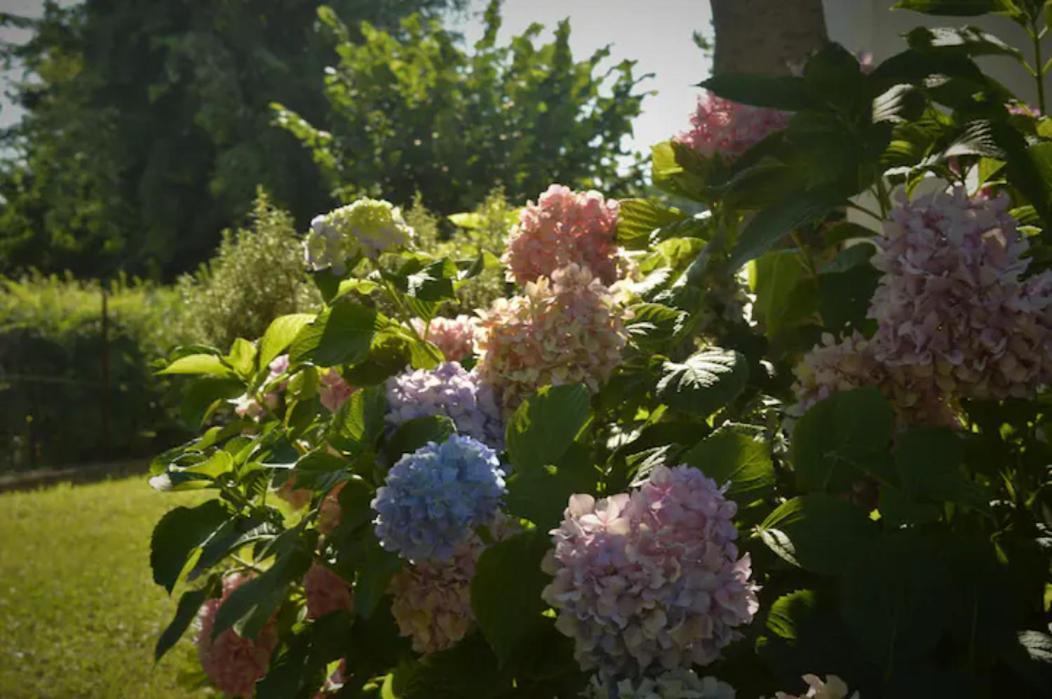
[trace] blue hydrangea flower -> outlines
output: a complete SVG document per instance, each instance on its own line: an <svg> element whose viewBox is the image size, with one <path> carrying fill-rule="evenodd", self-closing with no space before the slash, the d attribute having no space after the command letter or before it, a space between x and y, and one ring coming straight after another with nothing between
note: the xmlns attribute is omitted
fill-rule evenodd
<svg viewBox="0 0 1052 699"><path fill-rule="evenodd" d="M503 472L496 452L479 441L468 436L453 435L441 444L432 442L399 460L388 473L385 486L379 488L371 505L377 515L373 522L376 535L384 549L396 552L412 562L449 560L457 547L471 535L474 528L493 521L506 491Z"/></svg>
<svg viewBox="0 0 1052 699"><path fill-rule="evenodd" d="M408 371L387 380L388 412L386 418L389 425L396 426L415 418L437 415L444 415L453 421L458 432L475 438L498 450L503 448L503 424L497 402L490 387L480 381L476 371L466 371L458 362L446 362L431 370Z"/></svg>

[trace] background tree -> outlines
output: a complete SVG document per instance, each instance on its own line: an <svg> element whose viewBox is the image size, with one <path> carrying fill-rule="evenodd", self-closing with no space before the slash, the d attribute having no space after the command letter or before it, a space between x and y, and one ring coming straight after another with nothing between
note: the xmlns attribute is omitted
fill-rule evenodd
<svg viewBox="0 0 1052 699"><path fill-rule="evenodd" d="M289 104L275 104L278 120L308 148L339 199L347 200L363 194L381 195L400 204L409 204L418 191L427 207L443 214L470 209L481 202L494 185L502 186L511 202L535 197L553 181L576 187L596 187L616 195L639 181L637 173L619 174L618 163L629 155L623 143L644 97L631 61L623 61L604 71L603 64L610 54L609 46L578 62L569 49L570 25L561 21L550 44L534 44L543 27L536 23L504 46L496 43L501 20L499 0L492 0L484 13L484 34L470 51L434 20L420 14L405 19L396 33L364 22L359 29L364 41L356 42L354 29L340 21L337 12L321 11L323 20L336 36L339 63L326 77L325 94L331 105L328 119L318 122Z"/></svg>
<svg viewBox="0 0 1052 699"><path fill-rule="evenodd" d="M715 38L714 73L788 74L791 64L798 64L828 41L822 0L785 0L778 2L767 0L711 0Z"/></svg>
<svg viewBox="0 0 1052 699"><path fill-rule="evenodd" d="M276 98L314 119L326 109L322 91L322 70L330 55L316 20L317 1L305 0L239 0L232 2L139 3L132 0L99 0L63 7L48 1L40 19L29 20L0 13L0 21L34 30L27 44L0 47L5 66L22 70L26 77L13 88L26 116L2 137L8 155L0 171L0 195L5 203L0 218L0 271L10 273L30 266L72 270L80 274L103 274L118 267L168 276L195 266L217 245L220 231L249 210L257 184L262 184L300 219L321 208L327 197L308 158L278 130L271 128L267 104ZM462 7L463 0L335 0L332 14L398 32L398 20L413 11L429 18L450 7ZM356 30L348 30L347 41L359 40Z"/></svg>

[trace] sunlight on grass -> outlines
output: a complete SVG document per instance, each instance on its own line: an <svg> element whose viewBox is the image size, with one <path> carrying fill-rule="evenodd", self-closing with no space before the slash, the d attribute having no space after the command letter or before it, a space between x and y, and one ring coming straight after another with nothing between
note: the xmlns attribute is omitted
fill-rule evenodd
<svg viewBox="0 0 1052 699"><path fill-rule="evenodd" d="M160 494L149 488L141 475L127 479L74 487L67 484L41 491L0 494L0 697L11 699L126 697L170 698L195 696L177 685L176 676L188 666L189 642L185 639L156 667L151 656L156 639L174 611L175 600L153 583L149 565L149 537L153 526L165 511L178 505L192 504L206 497L199 494Z"/></svg>

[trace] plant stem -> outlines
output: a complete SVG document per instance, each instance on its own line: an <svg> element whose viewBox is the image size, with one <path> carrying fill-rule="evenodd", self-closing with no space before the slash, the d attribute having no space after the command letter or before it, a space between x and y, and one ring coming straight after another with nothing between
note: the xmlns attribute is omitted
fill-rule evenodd
<svg viewBox="0 0 1052 699"><path fill-rule="evenodd" d="M869 216L878 221L883 221L884 217L877 213L848 199L847 206L857 210Z"/></svg>
<svg viewBox="0 0 1052 699"><path fill-rule="evenodd" d="M1045 73L1041 45L1041 41L1045 33L1045 29L1037 30L1037 20L1033 18L1030 33L1032 39L1035 59L1034 74L1036 82L1038 103L1038 108L1041 115L1046 115L1046 107L1045 92L1043 83L1044 71Z"/></svg>
<svg viewBox="0 0 1052 699"><path fill-rule="evenodd" d="M819 279L816 266L808 248L805 245L798 232L794 230L790 234L791 238L804 257L805 265L810 276L817 286Z"/></svg>

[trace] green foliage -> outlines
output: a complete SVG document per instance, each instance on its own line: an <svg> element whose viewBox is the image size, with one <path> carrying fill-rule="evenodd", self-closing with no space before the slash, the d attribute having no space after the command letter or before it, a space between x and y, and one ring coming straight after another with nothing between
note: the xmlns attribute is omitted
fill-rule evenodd
<svg viewBox="0 0 1052 699"><path fill-rule="evenodd" d="M31 275L20 280L0 279L0 451L0 469L19 469L82 461L142 456L180 434L171 418L172 406L165 382L152 376L151 363L185 338L172 331L180 314L177 298L170 290L121 278L103 286L78 282L66 277ZM107 321L104 331L102 317L103 287L106 291ZM104 371L109 375L108 394Z"/></svg>
<svg viewBox="0 0 1052 699"><path fill-rule="evenodd" d="M0 246L0 272L22 271L32 267L94 275L120 269L169 277L190 269L207 257L218 241L220 231L249 212L256 187L262 184L302 222L329 203L309 157L280 131L270 127L269 102L279 100L311 119L321 119L327 109L321 72L329 60L329 48L316 17L316 3L303 0L247 0L198 6L192 12L179 5L146 6L126 0L107 3L45 4L42 19L23 22L34 34L25 45L8 44L0 54L2 62L26 70L26 78L15 86L15 97L28 114L4 139L10 153L0 169L0 192L5 200L0 226L6 232ZM399 19L418 10L430 17L462 3L443 0L335 0L333 11L356 27L361 20L399 33ZM348 40L361 40L356 28Z"/></svg>
<svg viewBox="0 0 1052 699"><path fill-rule="evenodd" d="M264 193L258 192L249 227L225 232L215 255L193 274L181 277L176 285L183 307L176 333L193 341L226 348L238 337L259 337L275 317L314 309L321 303L317 292L303 271L301 239L289 214L273 205Z"/></svg>
<svg viewBox="0 0 1052 699"><path fill-rule="evenodd" d="M642 96L630 60L617 63L606 73L609 46L578 62L569 49L570 26L567 20L557 25L552 43L535 45L542 28L534 25L502 47L496 40L501 21L498 1L487 5L483 37L469 50L437 22L417 15L404 19L398 31L387 31L370 23L347 25L324 7L318 14L335 39L338 64L325 78L325 93L332 110L320 121L280 98L274 106L276 120L308 149L338 198L346 201L365 195L380 196L407 206L418 192L429 209L444 214L472 210L497 183L514 202L537 196L552 182L603 188L615 195L633 182L618 175L616 160L626 154L621 144L640 108ZM358 30L364 39L359 43L352 39Z"/></svg>
<svg viewBox="0 0 1052 699"><path fill-rule="evenodd" d="M256 569L256 576L231 597L216 625L252 635L273 615L281 646L256 694L316 691L325 662L348 658L347 694L392 697L577 696L589 679L562 630L586 619L560 619L544 599L552 529L591 498L623 494L666 466L692 466L717 482L731 499L742 552L749 554L762 612L710 670L751 696L768 696L805 673L840 675L865 698L1040 696L1047 691L1052 480L1048 389L998 402L945 394L941 412L918 415L927 398L895 372L904 367L858 353L844 357L843 375L826 376L803 358L824 335L864 342L875 330L870 308L879 279L870 230L844 220L845 205L881 221L891 215L893 188L909 192L935 178L975 189L971 175L1008 198L1028 229L1030 275L1049 266L1048 124L1003 108L1010 96L972 61L992 51L1014 59L995 39L966 29L911 33L909 47L868 72L838 44L825 45L793 78L721 76L705 84L732 99L794 111L787 124L736 158L706 157L675 141L654 148L653 181L681 205L629 199L617 232L634 272L609 313L624 313L626 340L613 375L584 385L554 378L503 413L505 482L504 519L474 530L482 549L471 581L451 589L470 596L475 629L440 652L414 654L399 638L396 574L432 572L383 548L372 525L372 503L397 458L464 427L458 416L430 415L392 427L384 382L407 367L432 368L442 357L414 322L458 306L457 293L472 279L494 269L508 217L488 228L482 212L454 214L448 222L467 231L489 230L473 255L444 240L446 224L420 202L448 214L417 181L401 183L404 201L420 190L411 214L419 241L350 261L345 276L323 271L313 277L326 302L316 316L288 316L272 324L257 343L238 338L227 352L192 346L175 352L165 372L190 379L191 411L208 419L201 436L154 459L152 484L175 489L208 488L217 499L202 515L179 511L158 525L158 581L169 587L185 571L205 589L227 570ZM457 106L456 80L481 80L454 47L415 18L404 24L410 44L367 26L364 45L338 44L343 62L328 86L335 101L350 113L369 108L380 92L399 105L444 89ZM402 165L425 174L445 163L429 133L420 133L417 156L377 118L377 130L318 132L302 121L289 122L352 196L366 191L352 173L360 145L396 179ZM354 610L328 621L304 619L300 576L315 559L332 565L355 590ZM404 118L448 138L490 123L465 106L452 117L440 108ZM336 411L321 405L318 393L338 376L359 389ZM294 512L267 495L290 480L310 493L310 504ZM473 60L491 68L497 5L490 5L489 28ZM648 522L630 518L610 520L606 543ZM272 379L264 361L289 347L286 375ZM259 411L232 415L223 400L243 394ZM329 530L333 488L342 483L339 523ZM909 3L933 11L961 10L957 3ZM580 636L599 644L632 641L597 637L584 627ZM535 56L528 40L519 38L510 51ZM662 547L663 527L647 530L647 542ZM486 383L491 355L481 354L480 378ZM348 31L323 10L323 20L337 33ZM1014 19L1034 25L1031 5ZM567 371L586 358L565 353ZM534 175L521 160L508 159L520 173ZM933 365L932 383L940 386L942 365ZM601 546L602 567L617 560ZM876 210L854 200L870 193ZM219 524L206 513L228 512Z"/></svg>

